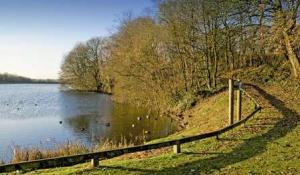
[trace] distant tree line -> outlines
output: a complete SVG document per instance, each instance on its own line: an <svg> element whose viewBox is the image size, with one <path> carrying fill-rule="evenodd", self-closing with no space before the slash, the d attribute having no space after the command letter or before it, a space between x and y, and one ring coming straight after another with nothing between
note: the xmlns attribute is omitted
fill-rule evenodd
<svg viewBox="0 0 300 175"><path fill-rule="evenodd" d="M167 109L182 104L187 105L192 102L196 95L204 91L212 91L218 88L221 76L246 67L256 66L271 62L279 64L283 61L289 61L291 74L295 79L299 79L300 75L299 18L299 10L300 0L165 0L161 0L157 2L157 12L152 16L141 16L135 17L129 16L121 22L116 32L107 38L94 38L84 43L77 44L66 56L61 67L60 81L74 89L83 90L92 90L102 92L112 92L115 99L136 104L144 104L154 107Z"/></svg>
<svg viewBox="0 0 300 175"><path fill-rule="evenodd" d="M1 74L0 75L0 84L15 83L42 83L40 84L44 83L51 84L58 83L58 81L57 80L49 79L33 79L29 78L16 75L5 73Z"/></svg>

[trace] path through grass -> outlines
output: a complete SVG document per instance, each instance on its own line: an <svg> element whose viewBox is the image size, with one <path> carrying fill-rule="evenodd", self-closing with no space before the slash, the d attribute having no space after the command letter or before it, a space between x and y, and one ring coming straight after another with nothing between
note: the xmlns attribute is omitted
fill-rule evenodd
<svg viewBox="0 0 300 175"><path fill-rule="evenodd" d="M101 166L97 169L90 169L88 164L82 164L71 167L69 167L41 170L30 172L28 174L122 174L173 174L273 174L300 174L300 127L299 123L300 117L300 95L296 92L289 92L279 86L260 87L252 85L248 85L247 90L256 98L263 108L261 112L243 126L235 129L221 136L220 141L213 138L183 145L182 149L182 153L175 155L168 149L151 152L147 152L150 156L136 156L139 154L134 154L130 156L101 161ZM166 139L204 132L198 127L192 125L185 130ZM194 116L189 119L191 124L199 119ZM190 114L200 114L196 110ZM207 103L212 103L212 101L207 101Z"/></svg>

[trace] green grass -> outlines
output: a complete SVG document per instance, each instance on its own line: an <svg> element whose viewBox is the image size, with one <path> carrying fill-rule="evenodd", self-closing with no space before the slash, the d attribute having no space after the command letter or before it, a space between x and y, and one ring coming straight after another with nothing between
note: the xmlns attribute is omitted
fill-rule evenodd
<svg viewBox="0 0 300 175"><path fill-rule="evenodd" d="M102 165L96 169L91 169L88 163L69 167L57 168L33 171L27 174L114 174L187 174L300 174L300 127L299 123L300 119L300 106L299 102L300 94L296 86L287 88L275 83L271 85L258 86L247 86L247 91L251 93L263 107L262 111L244 125L234 129L222 135L220 140L213 138L194 142L182 145L182 153L176 155L172 153L172 149L163 149L150 152L137 153L99 162ZM224 126L227 122L226 116L227 112L227 97L226 93L222 93L199 102L194 108L185 113L185 121L188 122L187 128L171 136L153 141L154 142L202 133ZM252 103L244 97L244 116L253 109Z"/></svg>

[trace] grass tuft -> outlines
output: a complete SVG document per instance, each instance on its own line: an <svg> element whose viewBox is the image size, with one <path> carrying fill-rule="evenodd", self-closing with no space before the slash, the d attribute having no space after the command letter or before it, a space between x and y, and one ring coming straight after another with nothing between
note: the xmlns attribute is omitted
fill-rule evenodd
<svg viewBox="0 0 300 175"><path fill-rule="evenodd" d="M14 146L12 159L9 163L16 163L25 161L29 161L42 159L49 158L64 156L80 154L84 154L84 153L100 151L109 150L127 147L132 146L134 146L136 142L127 140L125 137L121 137L120 141L115 141L108 139L104 139L93 147L89 147L79 142L73 142L69 141L63 144L59 144L54 147L56 148L50 149L42 149L39 147L33 147L25 148L18 146ZM136 137L136 139L135 140L140 142L145 141L143 137Z"/></svg>

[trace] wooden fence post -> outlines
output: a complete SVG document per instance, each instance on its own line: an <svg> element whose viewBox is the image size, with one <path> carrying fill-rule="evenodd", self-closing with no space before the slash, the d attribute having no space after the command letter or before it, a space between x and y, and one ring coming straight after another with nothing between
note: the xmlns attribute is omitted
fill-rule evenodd
<svg viewBox="0 0 300 175"><path fill-rule="evenodd" d="M233 85L234 86L232 78L231 80L230 78L228 84L229 82L229 117L228 115L229 119L229 125L232 125L234 120L234 116L233 118L234 114L234 89Z"/></svg>
<svg viewBox="0 0 300 175"><path fill-rule="evenodd" d="M95 158L91 159L91 167L94 168L99 166L99 158Z"/></svg>
<svg viewBox="0 0 300 175"><path fill-rule="evenodd" d="M180 145L180 143L177 143L177 144L173 146L173 150L175 154L177 154L181 152Z"/></svg>
<svg viewBox="0 0 300 175"><path fill-rule="evenodd" d="M242 92L241 87L242 89L242 84L239 80L238 82L238 86L237 95L237 120L239 121L241 120L242 112Z"/></svg>

